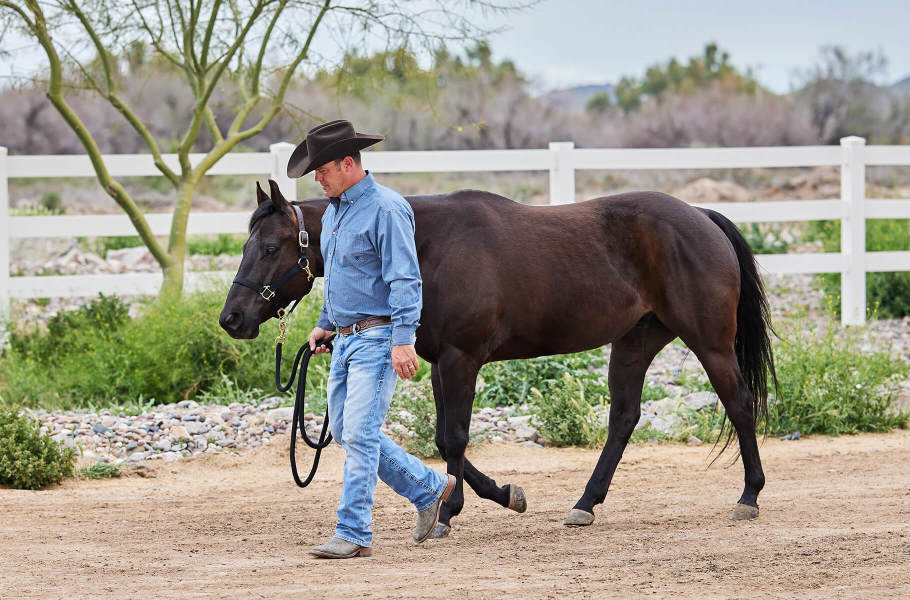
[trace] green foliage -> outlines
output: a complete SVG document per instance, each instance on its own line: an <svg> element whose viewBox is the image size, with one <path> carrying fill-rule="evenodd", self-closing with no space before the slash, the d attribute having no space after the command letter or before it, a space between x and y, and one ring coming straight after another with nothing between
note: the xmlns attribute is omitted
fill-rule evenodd
<svg viewBox="0 0 910 600"><path fill-rule="evenodd" d="M584 109L588 112L597 114L602 113L609 109L613 105L609 95L605 92L598 92L590 97Z"/></svg>
<svg viewBox="0 0 910 600"><path fill-rule="evenodd" d="M247 238L245 234L218 234L217 237L205 236L190 236L187 242L187 252L191 255L205 255L209 256L228 255L241 255L243 245Z"/></svg>
<svg viewBox="0 0 910 600"><path fill-rule="evenodd" d="M228 405L235 403L255 405L268 396L263 390L256 388L249 389L241 388L234 379L222 372L217 380L209 387L197 394L195 400L203 404L212 405Z"/></svg>
<svg viewBox="0 0 910 600"><path fill-rule="evenodd" d="M439 455L435 440L436 414L435 405L431 383L427 380L416 382L409 382L403 381L399 383L389 411L390 417L408 428L409 433L399 436L399 440L405 450L414 455L425 457L434 457Z"/></svg>
<svg viewBox="0 0 910 600"><path fill-rule="evenodd" d="M910 272L877 272L866 274L866 289L867 301L874 315L881 318L900 318L910 315ZM910 220L885 220L875 219L866 221L866 250L870 252L881 251L910 251ZM840 252L841 230L840 221L816 221L810 223L808 233L809 239L821 240L825 252ZM836 315L840 315L841 293L841 277L839 273L820 274L819 279L821 288L829 299L828 308Z"/></svg>
<svg viewBox="0 0 910 600"><path fill-rule="evenodd" d="M893 408L893 398L899 378L906 378L910 368L904 361L892 361L887 349L864 355L859 351L859 341L846 333L830 329L819 339L802 331L793 333L776 344L775 356L781 396L768 404L772 433L787 433L798 431L804 434L820 433L835 434L880 431L908 427L908 414Z"/></svg>
<svg viewBox="0 0 910 600"><path fill-rule="evenodd" d="M145 307L136 319L121 321L126 309L113 310L117 317L109 320L73 317L66 313L58 318L69 325L53 332L34 331L27 334L29 341L13 344L0 360L0 380L6 399L18 405L66 409L70 408L111 406L141 398L152 398L162 403L179 401L208 390L211 396L224 394L226 389L223 377L227 376L237 392L273 389L274 341L272 320L263 325L261 336L254 340L233 340L219 327L218 318L224 299L224 289L185 296L181 301L157 301ZM302 344L321 307L321 294L317 292L304 299L295 311L286 346L285 371L289 370L292 354ZM316 356L311 362L307 382L307 397L314 406L324 406L328 360ZM112 298L95 302L112 303Z"/></svg>
<svg viewBox="0 0 910 600"><path fill-rule="evenodd" d="M545 393L535 387L530 390L531 402L543 436L558 446L581 446L600 447L606 442L609 401L608 396L602 392L604 388L585 379L565 372L558 380L549 384Z"/></svg>
<svg viewBox="0 0 910 600"><path fill-rule="evenodd" d="M624 77L619 81L614 91L620 108L627 113L638 109L646 99L660 100L668 93L690 93L715 84L720 84L733 89L739 94L754 95L758 89L758 84L751 73L740 74L729 61L729 53L720 50L715 42L705 45L702 55L691 57L685 65L673 58L664 65L656 64L648 67L643 78Z"/></svg>
<svg viewBox="0 0 910 600"><path fill-rule="evenodd" d="M86 238L78 238L77 240L83 249L103 258L106 257L108 251L145 246L142 241L138 236L102 236L104 237Z"/></svg>
<svg viewBox="0 0 910 600"><path fill-rule="evenodd" d="M24 416L19 416L15 410L8 408L0 408L0 484L20 489L38 489L59 482L72 475L75 458L75 448L62 448L52 439L40 433L40 427L38 423Z"/></svg>
<svg viewBox="0 0 910 600"><path fill-rule="evenodd" d="M65 214L65 211L62 200L59 194L55 192L46 192L42 197L41 202L41 206L52 214Z"/></svg>
<svg viewBox="0 0 910 600"><path fill-rule="evenodd" d="M97 462L89 467L85 467L77 471L77 476L84 479L95 479L118 478L122 475L119 466L106 463Z"/></svg>
<svg viewBox="0 0 910 600"><path fill-rule="evenodd" d="M548 356L522 360L512 360L490 363L481 367L480 376L484 383L482 390L476 394L475 407L492 407L526 403L533 387L547 396L550 386L563 384L563 375L569 373L597 392L610 397L602 374L589 369L604 366L605 360L601 348L590 351L574 354Z"/></svg>
<svg viewBox="0 0 910 600"><path fill-rule="evenodd" d="M783 236L780 228L766 225L763 226L757 223L750 223L739 226L740 230L755 254L784 254L788 252L790 244Z"/></svg>

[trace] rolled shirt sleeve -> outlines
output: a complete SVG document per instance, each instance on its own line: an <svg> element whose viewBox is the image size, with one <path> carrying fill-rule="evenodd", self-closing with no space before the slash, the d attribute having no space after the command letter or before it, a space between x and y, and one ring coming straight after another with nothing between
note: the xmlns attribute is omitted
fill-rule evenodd
<svg viewBox="0 0 910 600"><path fill-rule="evenodd" d="M328 316L327 307L324 300L323 306L318 318L317 326L325 330L330 331L336 330L334 326Z"/></svg>
<svg viewBox="0 0 910 600"><path fill-rule="evenodd" d="M392 345L414 345L422 304L422 282L420 274L414 235L415 231L414 217L409 207L396 207L380 211L377 227L377 241L382 270L382 278L390 287L389 301L392 323Z"/></svg>

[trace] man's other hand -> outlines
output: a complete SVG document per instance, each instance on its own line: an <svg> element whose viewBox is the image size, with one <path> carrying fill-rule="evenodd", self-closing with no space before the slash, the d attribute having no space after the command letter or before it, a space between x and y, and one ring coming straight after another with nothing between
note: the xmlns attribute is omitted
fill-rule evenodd
<svg viewBox="0 0 910 600"><path fill-rule="evenodd" d="M310 333L308 338L311 351L315 354L329 353L329 349L325 345L321 344L316 347L320 340L323 340L331 335L331 331L325 330L319 327L314 327Z"/></svg>
<svg viewBox="0 0 910 600"><path fill-rule="evenodd" d="M392 347L391 357L394 370L402 379L411 379L417 372L419 365L418 357L415 350L414 345L397 345Z"/></svg>

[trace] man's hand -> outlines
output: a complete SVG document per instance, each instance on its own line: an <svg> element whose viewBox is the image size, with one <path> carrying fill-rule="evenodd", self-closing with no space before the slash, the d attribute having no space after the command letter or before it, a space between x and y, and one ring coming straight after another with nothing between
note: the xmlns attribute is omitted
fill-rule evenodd
<svg viewBox="0 0 910 600"><path fill-rule="evenodd" d="M317 348L317 343L321 340L327 338L331 335L331 331L325 330L319 327L314 327L310 333L308 338L311 351L315 354L329 353L329 349L324 345L319 345Z"/></svg>
<svg viewBox="0 0 910 600"><path fill-rule="evenodd" d="M397 345L392 347L391 357L394 370L402 379L410 379L415 375L419 366L418 357L415 350L414 345Z"/></svg>

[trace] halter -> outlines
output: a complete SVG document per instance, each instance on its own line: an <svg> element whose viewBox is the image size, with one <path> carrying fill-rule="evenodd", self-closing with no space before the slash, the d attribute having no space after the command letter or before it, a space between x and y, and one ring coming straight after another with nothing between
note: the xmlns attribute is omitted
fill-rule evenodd
<svg viewBox="0 0 910 600"><path fill-rule="evenodd" d="M283 309L289 303L286 301L282 303L278 298L278 292L281 287L297 274L301 272L306 273L308 281L314 278L309 263L306 252L309 243L308 234L304 227L304 221L302 212L296 204L291 204L296 214L299 228L298 237L298 242L300 250L300 255L296 264L278 280L262 285L258 285L250 280L239 276L235 277L232 284L239 284L254 290L275 308L275 315L280 319L291 313L302 299L298 299L288 312Z"/></svg>

